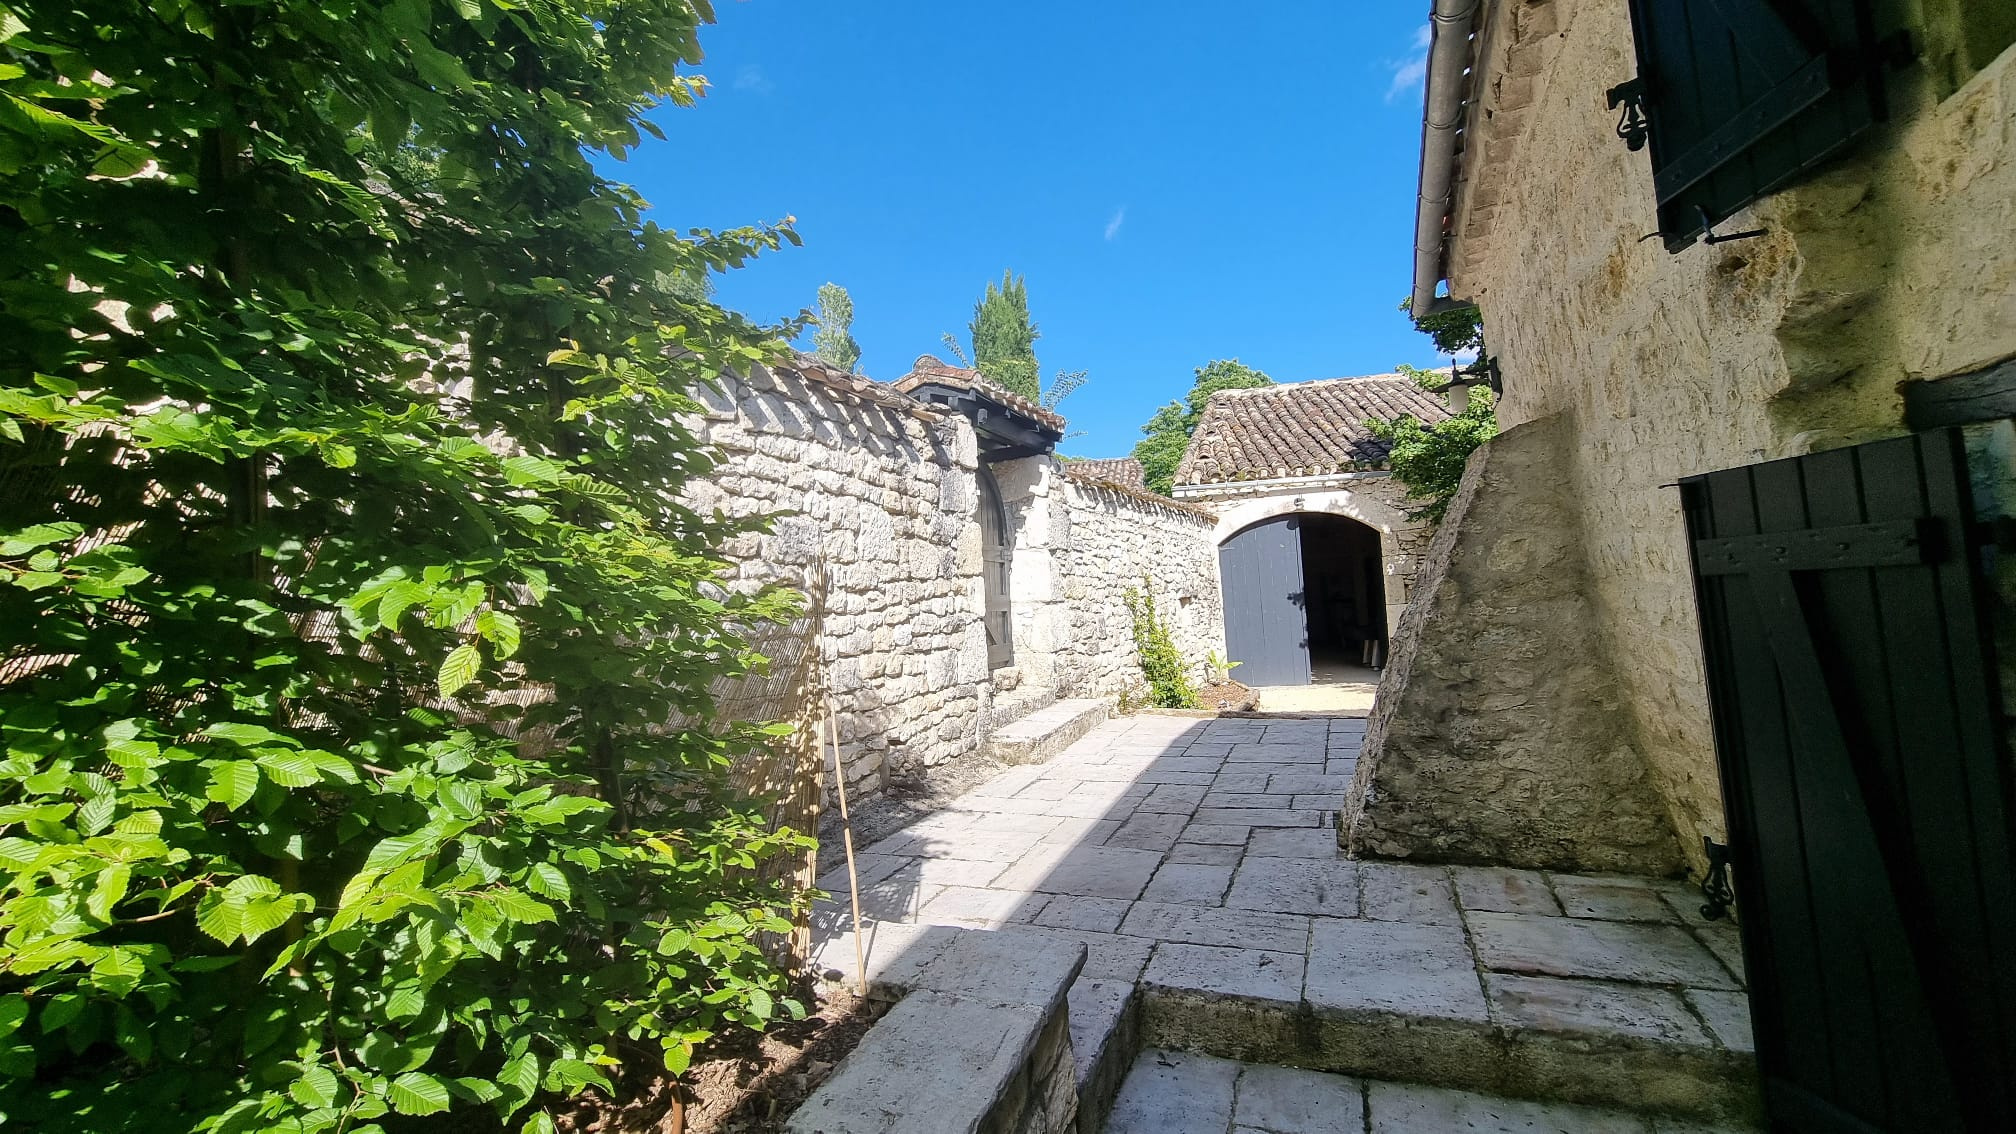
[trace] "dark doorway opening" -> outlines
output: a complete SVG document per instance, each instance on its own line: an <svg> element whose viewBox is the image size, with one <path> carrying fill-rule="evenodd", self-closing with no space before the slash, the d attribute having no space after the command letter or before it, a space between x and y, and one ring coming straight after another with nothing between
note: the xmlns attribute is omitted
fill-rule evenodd
<svg viewBox="0 0 2016 1134"><path fill-rule="evenodd" d="M1341 517L1317 514L1296 514L1264 520L1235 534L1219 548L1228 656L1242 665L1236 678L1250 685L1303 685L1315 680L1324 682L1363 680L1363 665L1383 663L1386 632L1383 565L1379 533L1369 526Z"/></svg>
<svg viewBox="0 0 2016 1134"><path fill-rule="evenodd" d="M1382 664L1387 629L1383 570L1379 533L1366 525L1341 517L1317 515L1303 518L1301 551L1305 584L1305 608L1312 667L1319 671L1335 666Z"/></svg>

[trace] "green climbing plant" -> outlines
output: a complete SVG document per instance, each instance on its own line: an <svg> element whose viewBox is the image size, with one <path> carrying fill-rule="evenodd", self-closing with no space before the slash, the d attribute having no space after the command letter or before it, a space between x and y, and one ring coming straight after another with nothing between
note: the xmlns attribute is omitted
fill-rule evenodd
<svg viewBox="0 0 2016 1134"><path fill-rule="evenodd" d="M1196 690L1168 626L1159 613L1152 592L1152 582L1144 576L1139 588L1130 586L1124 591L1123 600L1129 613L1140 666L1148 686L1150 702L1158 708L1196 708L1200 704Z"/></svg>
<svg viewBox="0 0 2016 1134"><path fill-rule="evenodd" d="M676 234L646 219L646 203L591 162L659 132L646 111L693 101L705 0L281 0L260 4L110 0L84 5L7 0L0 8L0 831L0 1110L15 1127L45 1131L402 1131L433 1115L552 1132L554 1105L641 1061L679 1072L708 1036L796 1011L762 943L789 928L798 901L763 864L807 844L730 791L724 768L775 730L710 724L709 685L762 664L732 628L790 613L790 596L726 591L714 548L744 526L684 508L678 490L709 461L679 420L714 374L778 357L797 327L759 328L713 305L696 282L796 238L787 226Z"/></svg>

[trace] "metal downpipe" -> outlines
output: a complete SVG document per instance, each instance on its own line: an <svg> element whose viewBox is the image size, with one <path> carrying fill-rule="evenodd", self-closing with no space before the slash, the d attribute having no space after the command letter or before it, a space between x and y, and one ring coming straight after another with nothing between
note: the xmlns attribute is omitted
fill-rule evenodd
<svg viewBox="0 0 2016 1134"><path fill-rule="evenodd" d="M1428 313L1442 277L1445 225L1453 204L1454 168L1458 138L1462 130L1474 34L1482 0L1433 0L1431 11L1431 42L1428 55L1411 308L1416 317Z"/></svg>

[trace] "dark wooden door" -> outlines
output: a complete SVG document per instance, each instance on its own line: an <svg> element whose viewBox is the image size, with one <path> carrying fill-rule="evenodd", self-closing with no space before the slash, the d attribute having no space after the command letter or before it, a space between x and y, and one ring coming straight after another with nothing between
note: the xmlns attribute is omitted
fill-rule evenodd
<svg viewBox="0 0 2016 1134"><path fill-rule="evenodd" d="M1012 560L1012 537L998 487L991 473L982 468L979 477L979 509L982 539L982 564L985 595L984 619L990 669L1010 666L1014 662L1011 564Z"/></svg>
<svg viewBox="0 0 2016 1134"><path fill-rule="evenodd" d="M1220 546L1221 583L1228 659L1241 663L1232 676L1248 686L1307 684L1310 679L1307 624L1302 563L1301 519L1293 515L1262 522L1237 533Z"/></svg>
<svg viewBox="0 0 2016 1134"><path fill-rule="evenodd" d="M1683 482L1758 1053L1774 1130L1830 1132L2006 1131L2016 1127L2016 875L2012 867L2009 780L1988 611L1961 436L1947 430L1697 477Z"/></svg>

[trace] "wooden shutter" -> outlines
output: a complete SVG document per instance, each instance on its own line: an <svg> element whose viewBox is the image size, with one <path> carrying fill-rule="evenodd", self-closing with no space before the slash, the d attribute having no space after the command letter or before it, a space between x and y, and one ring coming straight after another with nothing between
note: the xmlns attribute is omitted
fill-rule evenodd
<svg viewBox="0 0 2016 1134"><path fill-rule="evenodd" d="M1899 52L1894 41L1879 41L1871 0L1630 0L1640 75L1643 79L1660 230L1670 251L1678 251L1746 205L1789 184L1836 153L1886 114L1881 67Z"/></svg>

